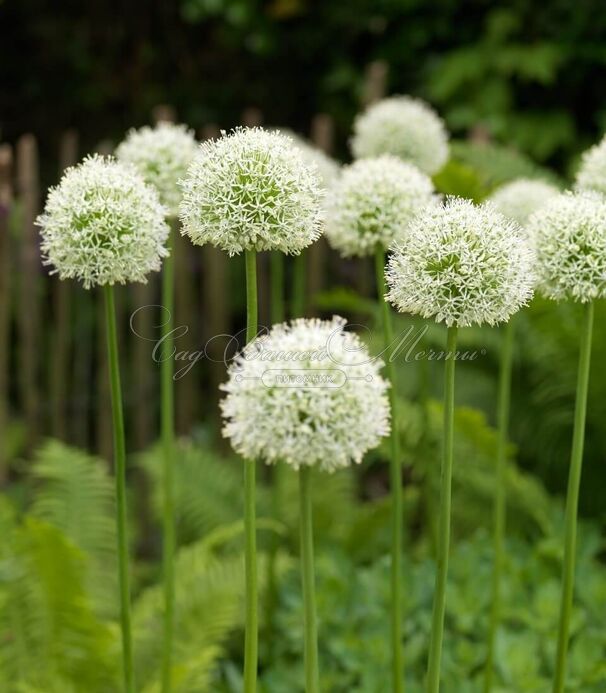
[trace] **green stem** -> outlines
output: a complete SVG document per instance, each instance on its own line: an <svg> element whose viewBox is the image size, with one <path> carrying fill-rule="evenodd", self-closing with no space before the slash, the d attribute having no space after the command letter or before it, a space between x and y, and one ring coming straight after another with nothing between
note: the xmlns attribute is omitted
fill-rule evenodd
<svg viewBox="0 0 606 693"><path fill-rule="evenodd" d="M390 452L390 482L392 499L391 510L391 608L392 686L393 693L402 693L404 687L402 641L402 594L401 590L402 580L402 475L399 445L398 417L395 364L388 350L386 354L387 374L391 386L389 391L391 415ZM375 269L378 297L382 307L382 323L385 346L389 351L393 342L393 334L390 309L384 298L386 292L385 281L385 252L381 246L377 246L375 253Z"/></svg>
<svg viewBox="0 0 606 693"><path fill-rule="evenodd" d="M164 633L162 671L162 693L170 693L172 686L172 655L174 620L175 589L174 584L174 557L176 542L176 536L174 512L174 400L173 359L174 339L172 333L174 321L174 236L176 229L173 224L169 241L170 255L164 260L162 279L162 295L163 315L162 328L163 350L161 365L161 430L163 462L163 559L164 619Z"/></svg>
<svg viewBox="0 0 606 693"><path fill-rule="evenodd" d="M245 539L245 569L246 583L245 606L245 648L244 671L244 693L255 693L257 677L258 643L257 588L256 522L256 465L254 460L244 460L244 475L245 497L244 507ZM247 342L251 341L256 335L258 327L258 311L256 265L256 251L246 251L247 330L246 334Z"/></svg>
<svg viewBox="0 0 606 693"><path fill-rule="evenodd" d="M319 693L319 675L316 608L314 566L313 529L311 493L311 468L307 466L301 466L299 473L300 509L301 559L302 581L304 608L304 632L305 636L304 653L306 693Z"/></svg>
<svg viewBox="0 0 606 693"><path fill-rule="evenodd" d="M496 459L493 534L493 562L491 612L488 639L488 652L485 666L484 693L490 693L492 687L495 639L500 619L500 587L504 558L503 550L506 518L506 467L511 387L512 359L514 331L514 317L503 327L499 375L497 424L498 434Z"/></svg>
<svg viewBox="0 0 606 693"><path fill-rule="evenodd" d="M114 445L114 467L116 490L116 506L117 540L120 596L124 689L127 693L134 693L135 688L132 653L129 574L126 498L126 457L124 423L118 352L117 333L113 287L105 284L104 289L109 374L110 378Z"/></svg>
<svg viewBox="0 0 606 693"><path fill-rule="evenodd" d="M588 303L585 307L585 316L581 336L576 395L572 450L567 493L565 523L565 544L557 652L553 690L554 693L563 693L565 685L567 651L568 647L570 622L573 600L576 548L578 503L581 477L590 364L594 309L593 303Z"/></svg>
<svg viewBox="0 0 606 693"><path fill-rule="evenodd" d="M291 318L299 318L304 317L306 306L306 274L307 266L305 252L307 251L302 251L299 255L294 257L293 266L293 292L291 309L292 311Z"/></svg>
<svg viewBox="0 0 606 693"><path fill-rule="evenodd" d="M271 320L272 324L280 323L284 321L285 317L284 292L284 254L279 251L272 251L270 254L270 281L271 303Z"/></svg>
<svg viewBox="0 0 606 693"><path fill-rule="evenodd" d="M451 494L452 480L454 416L454 398L457 326L450 326L447 333L447 356L445 364L445 372L443 454L441 474L441 484L437 568L435 584L431 636L428 666L427 693L438 693L440 682L440 668L443 636L450 537Z"/></svg>

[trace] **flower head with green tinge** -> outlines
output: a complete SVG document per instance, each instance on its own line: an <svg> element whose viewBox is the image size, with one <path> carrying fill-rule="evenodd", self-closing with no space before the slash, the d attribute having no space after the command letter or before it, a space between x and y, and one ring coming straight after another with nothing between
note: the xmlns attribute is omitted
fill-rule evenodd
<svg viewBox="0 0 606 693"><path fill-rule="evenodd" d="M449 326L490 325L506 321L531 299L535 279L534 270L535 256L530 243L524 238L520 227L497 212L489 205L475 206L472 202L457 198L450 198L440 206L431 206L413 220L403 241L396 245L396 249L390 258L386 275L390 290L386 298L401 311L416 314L445 323Z"/></svg>
<svg viewBox="0 0 606 693"><path fill-rule="evenodd" d="M351 143L352 152L356 158L375 157L384 154L391 154L414 165L430 176L441 169L448 159L448 136L443 122L425 102L406 96L392 96L374 104L357 117L354 123L354 132Z"/></svg>
<svg viewBox="0 0 606 693"><path fill-rule="evenodd" d="M329 190L339 177L340 171L340 167L338 163L319 148L307 140L296 133L286 128L280 128L278 131L282 134L291 138L294 144L300 151L306 163L316 167L319 175L321 186L324 190Z"/></svg>
<svg viewBox="0 0 606 693"><path fill-rule="evenodd" d="M606 135L602 140L584 153L576 179L576 188L583 190L593 190L606 195Z"/></svg>
<svg viewBox="0 0 606 693"><path fill-rule="evenodd" d="M289 324L275 325L268 333L249 343L229 368L229 381L221 387L227 394L221 404L224 421L224 434L238 453L248 459L260 459L267 463L285 462L296 469L308 465L331 471L360 462L367 451L377 446L389 432L389 405L386 393L388 385L379 373L383 362L372 358L357 335L344 330L346 320L336 317L329 321L298 319Z"/></svg>
<svg viewBox="0 0 606 693"><path fill-rule="evenodd" d="M50 189L44 212L35 222L41 227L41 248L45 264L53 266L61 279L75 278L83 282L84 287L130 282L145 282L148 272L160 270L162 258L168 254L165 244L170 230L165 221L166 208L161 205L156 190L145 183L134 167L95 154L66 171L58 186Z"/></svg>
<svg viewBox="0 0 606 693"><path fill-rule="evenodd" d="M414 166L389 155L379 157L359 160L344 168L341 177L330 192L327 204L325 233L330 244L345 256L362 256L372 254L378 244L386 249L395 241L402 238L408 225L415 216L430 204L435 204L432 181Z"/></svg>
<svg viewBox="0 0 606 693"><path fill-rule="evenodd" d="M298 254L320 236L322 221L321 207L322 195L317 167L308 164L291 139L279 133L256 128L239 128L217 140L203 143L182 184L183 194L180 210L183 232L195 244L211 243L232 255L247 250L278 250L288 254Z"/></svg>
<svg viewBox="0 0 606 693"><path fill-rule="evenodd" d="M146 126L138 130L132 129L125 139L117 148L116 155L119 160L134 165L146 181L157 189L161 201L170 211L171 216L177 216L182 194L177 182L184 178L191 163L197 152L198 144L192 132L184 126L163 122L153 128Z"/></svg>
<svg viewBox="0 0 606 693"><path fill-rule="evenodd" d="M528 224L537 252L538 284L537 289L546 297L555 300L572 300L584 303L606 296L606 197L594 191L581 191L574 193L564 193L555 198L531 216Z"/></svg>
<svg viewBox="0 0 606 693"><path fill-rule="evenodd" d="M521 178L502 185L489 197L489 202L504 216L517 222L523 228L532 214L561 192L553 185L541 180Z"/></svg>

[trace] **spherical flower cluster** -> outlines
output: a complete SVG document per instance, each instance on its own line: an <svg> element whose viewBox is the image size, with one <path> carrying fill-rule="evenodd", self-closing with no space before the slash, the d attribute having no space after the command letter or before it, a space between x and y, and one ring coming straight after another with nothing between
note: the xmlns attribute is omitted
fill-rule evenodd
<svg viewBox="0 0 606 693"><path fill-rule="evenodd" d="M390 290L386 298L401 311L418 314L425 318L435 317L435 321L461 327L486 323L490 325L505 321L531 298L535 278L533 270L535 258L531 245L523 236L520 227L497 212L489 205L475 206L469 201L451 197L442 205L429 207L411 223L404 240L398 244L388 263L387 278Z"/></svg>
<svg viewBox="0 0 606 693"><path fill-rule="evenodd" d="M584 303L606 296L606 197L594 191L582 191L575 193L565 193L555 198L531 216L527 227L536 245L538 274L538 290L548 298L555 300L570 299Z"/></svg>
<svg viewBox="0 0 606 693"><path fill-rule="evenodd" d="M229 368L229 381L221 387L227 394L221 404L225 424L223 432L237 452L247 459L260 459L270 464L282 461L297 469L306 465L332 471L361 461L365 452L377 446L381 438L389 434L389 405L386 393L389 384L380 376L381 361L370 356L358 336L344 330L345 319L336 317L329 321L298 319L289 324L275 325L270 332L249 343Z"/></svg>
<svg viewBox="0 0 606 693"><path fill-rule="evenodd" d="M432 181L414 166L389 155L359 160L344 168L342 176L332 189L327 204L325 233L330 244L345 256L362 256L372 254L378 244L387 249L396 240L402 238L410 221L428 205L435 202Z"/></svg>
<svg viewBox="0 0 606 693"><path fill-rule="evenodd" d="M489 198L490 203L504 216L515 221L521 226L525 226L530 216L560 192L555 186L544 181L520 178L500 187Z"/></svg>
<svg viewBox="0 0 606 693"><path fill-rule="evenodd" d="M266 131L260 128L239 128L228 135L224 134L220 139L203 143L182 184L183 192L180 213L184 234L188 235L194 244L212 243L232 255L245 250L278 250L290 254L297 254L320 236L322 220L322 196L317 168L306 163L302 154L289 138L277 132Z"/></svg>
<svg viewBox="0 0 606 693"><path fill-rule="evenodd" d="M74 278L81 280L86 289L92 286L131 282L145 282L147 273L160 270L161 259L168 254L165 244L170 230L165 221L166 208L161 205L156 191L146 184L134 168L111 159L94 155L66 171L59 185L50 190L44 212L36 221L41 230L44 263L53 266L61 279Z"/></svg>
<svg viewBox="0 0 606 693"><path fill-rule="evenodd" d="M326 191L335 183L339 176L340 168L337 162L326 154L322 150L315 146L299 135L285 128L279 128L282 134L291 138L294 144L300 151L305 161L308 165L315 166L319 175L321 187Z"/></svg>
<svg viewBox="0 0 606 693"><path fill-rule="evenodd" d="M383 154L391 154L414 164L429 176L441 169L448 159L448 137L443 122L431 108L422 101L406 96L395 96L383 100L371 106L363 113L357 117L354 123L354 134L351 142L352 152L356 158L371 157Z"/></svg>
<svg viewBox="0 0 606 693"><path fill-rule="evenodd" d="M177 182L184 177L197 151L198 145L192 132L183 125L179 125L163 122L152 128L147 126L137 130L131 130L124 141L117 148L116 155L119 160L133 164L146 181L157 189L161 201L170 211L171 216L177 216L182 194Z"/></svg>
<svg viewBox="0 0 606 693"><path fill-rule="evenodd" d="M578 189L587 190L593 190L606 195L606 135L600 142L592 147L584 153L576 179L576 185Z"/></svg>

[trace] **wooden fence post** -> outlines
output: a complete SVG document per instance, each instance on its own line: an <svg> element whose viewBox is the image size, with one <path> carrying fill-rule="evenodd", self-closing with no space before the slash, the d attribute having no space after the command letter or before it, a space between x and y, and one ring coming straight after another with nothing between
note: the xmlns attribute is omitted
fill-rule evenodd
<svg viewBox="0 0 606 693"><path fill-rule="evenodd" d="M9 378L11 303L10 297L11 285L11 257L10 220L11 208L13 200L12 187L12 148L7 144L2 144L0 148L0 484L4 483L8 475L8 443L7 436L10 408Z"/></svg>
<svg viewBox="0 0 606 693"><path fill-rule="evenodd" d="M26 445L29 452L36 445L40 424L39 370L40 360L40 303L42 288L38 233L35 222L39 209L40 193L39 189L38 150L35 137L30 133L20 137L17 143L17 187L19 195L22 222L20 244L20 273L17 321L19 341L18 352L18 371L20 400L27 428Z"/></svg>

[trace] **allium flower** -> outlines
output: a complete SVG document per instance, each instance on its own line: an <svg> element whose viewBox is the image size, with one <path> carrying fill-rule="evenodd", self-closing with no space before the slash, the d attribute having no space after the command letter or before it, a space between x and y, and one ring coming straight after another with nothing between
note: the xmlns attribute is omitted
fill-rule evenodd
<svg viewBox="0 0 606 693"><path fill-rule="evenodd" d="M324 190L328 190L335 182L339 176L340 172L340 168L338 163L323 151L296 133L285 128L279 128L281 134L291 138L294 144L301 152L305 161L309 165L316 165L320 179L321 185Z"/></svg>
<svg viewBox="0 0 606 693"><path fill-rule="evenodd" d="M354 132L351 143L352 152L356 158L372 157L384 154L390 154L414 164L424 172L431 175L441 169L448 159L448 138L443 122L431 108L422 101L406 96L393 96L370 106L366 111L358 116L354 123Z"/></svg>
<svg viewBox="0 0 606 693"><path fill-rule="evenodd" d="M45 264L53 266L61 279L74 278L81 280L86 289L92 286L130 282L145 282L147 273L160 270L161 259L168 254L165 244L170 229L165 222L166 208L161 205L156 190L146 184L134 168L110 158L93 155L66 171L58 186L50 189L44 212L35 222L41 227L41 247Z"/></svg>
<svg viewBox="0 0 606 693"><path fill-rule="evenodd" d="M532 236L537 250L538 290L547 297L554 300L570 299L584 303L606 296L606 197L594 191L583 191L575 193L565 193L558 196L532 215L528 223L528 229Z"/></svg>
<svg viewBox="0 0 606 693"><path fill-rule="evenodd" d="M183 125L179 125L163 122L152 128L147 126L138 130L132 129L116 151L118 160L133 164L146 181L157 189L161 201L170 211L171 216L177 216L182 194L177 182L184 178L191 163L197 152L198 144L192 132Z"/></svg>
<svg viewBox="0 0 606 693"><path fill-rule="evenodd" d="M414 166L388 155L376 158L362 159L343 169L342 175L331 191L327 205L325 233L330 244L345 256L360 256L372 254L378 243L387 249L396 240L402 238L410 221L428 205L434 203L432 181Z"/></svg>
<svg viewBox="0 0 606 693"><path fill-rule="evenodd" d="M225 424L223 432L237 452L247 459L261 459L267 463L284 461L296 469L304 465L317 466L329 472L361 461L365 452L377 446L381 438L389 433L389 406L386 392L388 385L380 375L381 361L370 357L365 347L355 334L344 331L345 319L336 317L329 321L298 319L289 324L275 325L269 333L249 343L229 368L229 381L221 388L228 393L221 405Z"/></svg>
<svg viewBox="0 0 606 693"><path fill-rule="evenodd" d="M525 226L530 216L560 192L555 186L544 181L521 178L501 186L489 197L489 202L504 216L515 221L521 226Z"/></svg>
<svg viewBox="0 0 606 693"><path fill-rule="evenodd" d="M319 237L321 228L321 202L322 196L317 168L306 163L303 155L287 136L257 128L239 128L217 140L203 143L182 184L183 192L180 213L184 234L188 235L194 244L212 243L233 255L245 250L278 250L290 254L297 254Z"/></svg>
<svg viewBox="0 0 606 693"><path fill-rule="evenodd" d="M442 205L429 207L411 223L404 240L398 244L389 261L386 275L390 290L386 298L401 311L418 314L425 318L435 317L436 321L461 327L486 323L490 325L505 321L530 300L535 279L533 269L535 259L531 244L523 237L519 226L501 215L488 205L476 207L469 201L451 197Z"/></svg>
<svg viewBox="0 0 606 693"><path fill-rule="evenodd" d="M600 142L592 147L583 154L581 165L576 178L576 188L584 190L593 190L606 195L606 135Z"/></svg>

